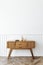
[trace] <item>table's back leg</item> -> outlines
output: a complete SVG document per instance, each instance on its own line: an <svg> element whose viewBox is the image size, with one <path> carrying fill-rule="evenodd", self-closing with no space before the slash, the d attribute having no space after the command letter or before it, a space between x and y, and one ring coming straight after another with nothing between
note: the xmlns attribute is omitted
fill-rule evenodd
<svg viewBox="0 0 43 65"><path fill-rule="evenodd" d="M34 57L32 49L30 49L31 55L32 53L32 58L35 59L35 57Z"/></svg>
<svg viewBox="0 0 43 65"><path fill-rule="evenodd" d="M11 48L9 52L8 59L9 59L12 52L12 50Z"/></svg>

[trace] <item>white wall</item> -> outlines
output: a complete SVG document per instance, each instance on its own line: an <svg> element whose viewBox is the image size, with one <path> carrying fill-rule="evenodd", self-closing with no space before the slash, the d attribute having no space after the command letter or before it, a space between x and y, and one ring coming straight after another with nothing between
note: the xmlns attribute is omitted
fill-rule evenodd
<svg viewBox="0 0 43 65"><path fill-rule="evenodd" d="M29 34L30 35L26 36L26 39L31 39L31 35L32 35L32 39L35 39L36 41L37 43L38 41L37 45L37 49L35 49L34 54L35 55L43 55L42 49L43 49L41 46L42 45L43 47L43 0L0 0L0 35L1 47L0 45L1 48L0 53L1 51L0 55L7 55L6 50L8 52L6 49L6 43L3 42L6 42L7 39L10 39L9 34L14 40L13 36L14 38L15 35L20 35L20 37L20 39L23 34L24 36L25 37L24 33L25 34ZM40 53L39 51L37 52L35 52L39 49L40 49ZM15 56L17 53L16 51ZM20 54L24 55L21 53L20 53ZM19 36L16 36L18 37L19 37ZM3 53L2 51L3 49ZM19 56L19 53L18 54ZM28 53L27 54L28 56Z"/></svg>

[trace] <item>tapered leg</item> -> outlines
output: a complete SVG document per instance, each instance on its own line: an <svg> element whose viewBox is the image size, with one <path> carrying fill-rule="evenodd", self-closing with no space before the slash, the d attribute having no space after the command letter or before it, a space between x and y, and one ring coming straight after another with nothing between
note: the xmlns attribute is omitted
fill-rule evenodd
<svg viewBox="0 0 43 65"><path fill-rule="evenodd" d="M32 49L30 49L31 55L32 53L32 58L35 59L35 57L34 57Z"/></svg>
<svg viewBox="0 0 43 65"><path fill-rule="evenodd" d="M12 50L11 48L9 52L8 58L9 60Z"/></svg>

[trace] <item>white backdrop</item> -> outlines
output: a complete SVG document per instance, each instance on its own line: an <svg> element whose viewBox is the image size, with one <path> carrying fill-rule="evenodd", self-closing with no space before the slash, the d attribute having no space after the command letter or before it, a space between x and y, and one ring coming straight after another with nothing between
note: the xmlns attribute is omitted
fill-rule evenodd
<svg viewBox="0 0 43 65"><path fill-rule="evenodd" d="M43 33L43 28L42 30L43 26L43 0L0 0L0 34L39 34Z"/></svg>
<svg viewBox="0 0 43 65"><path fill-rule="evenodd" d="M1 45L0 46L1 50L0 50L0 55L4 56L5 55L6 57L7 53L9 52L6 50L6 40L7 40L11 38L11 39L15 39L13 38L15 35L19 35L20 34L20 39L22 35L25 37L25 35L24 34L29 34L28 36L26 36L26 39L31 39L31 35L32 35L32 39L38 40L36 42L37 42L37 49L35 49L34 53L35 55L43 55L43 52L42 52L43 47L40 46L43 46L43 0L0 0L0 41L1 43L0 43ZM20 55L23 55L22 52L24 52L26 56L26 53L27 53L28 56L28 53L27 53L28 51L26 51L26 53L25 53L25 51L22 51L22 52L20 51L21 52ZM14 55L16 55L16 54L19 55L19 53L17 53L16 51ZM40 51L38 51L38 49L40 49ZM19 36L16 37L19 38ZM38 52L36 52L37 50ZM10 37L10 36L12 36ZM40 52L38 53L38 52ZM13 35L14 35L14 36ZM38 47L39 46L39 47ZM7 52L6 51L7 51ZM13 54L13 53L12 53ZM29 55L30 55L30 54Z"/></svg>

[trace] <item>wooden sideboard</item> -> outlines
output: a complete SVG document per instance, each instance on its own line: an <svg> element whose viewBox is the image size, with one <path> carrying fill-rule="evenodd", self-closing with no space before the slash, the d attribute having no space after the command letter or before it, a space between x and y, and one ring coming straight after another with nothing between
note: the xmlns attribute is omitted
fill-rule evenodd
<svg viewBox="0 0 43 65"><path fill-rule="evenodd" d="M26 41L20 40L22 41L17 40L15 41L7 41L7 48L11 48L10 49L8 57L9 60L11 53L13 49L29 49L32 55L33 60L34 58L34 57L33 53L32 48L35 48L35 41Z"/></svg>

